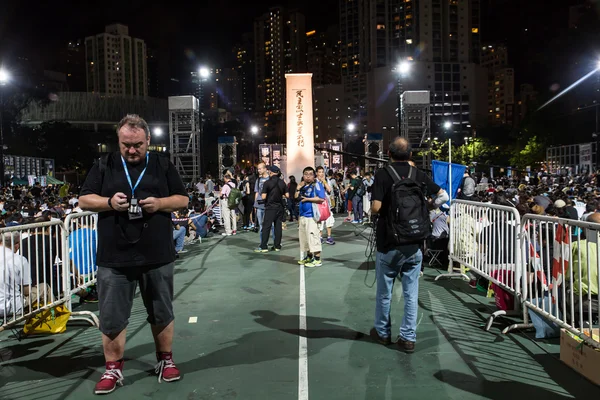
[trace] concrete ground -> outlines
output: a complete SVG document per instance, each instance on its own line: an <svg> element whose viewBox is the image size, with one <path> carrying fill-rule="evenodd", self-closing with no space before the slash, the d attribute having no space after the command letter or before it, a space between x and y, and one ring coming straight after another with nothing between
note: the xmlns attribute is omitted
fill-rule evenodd
<svg viewBox="0 0 600 400"><path fill-rule="evenodd" d="M556 399L600 396L600 390L559 361L558 341L534 341L532 332L503 335L499 331L509 321L499 320L490 332L484 332L482 327L494 303L460 280L433 282L439 271L428 267L420 283L417 350L412 356L374 343L368 337L374 314L374 262L367 263L365 254L369 230L339 221L334 231L337 245L324 247L322 267L302 272L296 262L298 255L297 224L289 224L284 233L283 252L256 254L251 251L258 245L258 234L245 232L228 238L214 237L194 246L177 262L175 280L175 303L176 318L174 358L184 376L180 382L159 384L151 372L155 363L153 342L141 299L136 299L129 326L125 368L125 386L108 396L115 399L339 399L522 399L533 398ZM16 340L10 332L0 333L0 399L91 399L94 385L104 369L99 330L73 323L63 335ZM397 284L393 304L393 328L395 333L402 315L403 300ZM306 310L306 330L300 330L301 317L303 306ZM97 306L87 304L85 308L93 310Z"/></svg>

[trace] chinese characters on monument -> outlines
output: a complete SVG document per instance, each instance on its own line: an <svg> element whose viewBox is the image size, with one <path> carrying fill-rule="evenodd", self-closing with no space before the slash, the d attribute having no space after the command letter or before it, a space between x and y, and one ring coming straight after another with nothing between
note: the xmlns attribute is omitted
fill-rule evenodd
<svg viewBox="0 0 600 400"><path fill-rule="evenodd" d="M303 97L303 89L301 90L296 90L296 95L297 103L296 107L297 127L297 145L300 147L304 147L305 143L304 144L303 128L304 124L303 119L304 112Z"/></svg>

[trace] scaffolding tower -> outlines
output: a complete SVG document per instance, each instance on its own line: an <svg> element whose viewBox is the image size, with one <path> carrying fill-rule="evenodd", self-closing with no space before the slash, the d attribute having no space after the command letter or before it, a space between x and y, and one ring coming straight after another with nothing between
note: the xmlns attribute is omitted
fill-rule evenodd
<svg viewBox="0 0 600 400"><path fill-rule="evenodd" d="M237 163L237 144L235 136L228 136L224 137L218 137L218 146L219 174L218 178L221 179L223 176L225 171L228 170L234 173L233 169Z"/></svg>
<svg viewBox="0 0 600 400"><path fill-rule="evenodd" d="M170 145L169 149L171 159L182 179L186 183L195 183L199 181L201 176L200 165L200 146L201 118L199 110L199 103L197 98L193 96L174 96L168 98L169 112L169 129Z"/></svg>
<svg viewBox="0 0 600 400"><path fill-rule="evenodd" d="M376 134L373 133L365 135L365 156L368 157L383 159L383 134ZM374 161L368 158L365 158L365 172L371 172L375 171L375 169L384 167L382 162Z"/></svg>
<svg viewBox="0 0 600 400"><path fill-rule="evenodd" d="M430 103L430 91L407 91L402 94L401 103L401 125L400 136L406 138L412 146L413 152L413 160L418 167L426 169L431 169L431 135L430 112L431 108Z"/></svg>

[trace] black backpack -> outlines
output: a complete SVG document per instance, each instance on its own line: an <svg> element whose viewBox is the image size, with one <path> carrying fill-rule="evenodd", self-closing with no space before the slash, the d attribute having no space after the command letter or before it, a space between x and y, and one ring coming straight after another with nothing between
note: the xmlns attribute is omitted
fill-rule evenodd
<svg viewBox="0 0 600 400"><path fill-rule="evenodd" d="M360 182L355 192L355 196L362 197L365 195L366 191L366 190L363 178L359 176L359 180Z"/></svg>
<svg viewBox="0 0 600 400"><path fill-rule="evenodd" d="M385 168L391 176L394 182L391 191L391 200L388 210L386 222L388 235L396 245L414 244L425 240L431 236L432 230L427 202L421 186L416 179L417 168L410 166L408 177L402 179L393 167L389 166Z"/></svg>

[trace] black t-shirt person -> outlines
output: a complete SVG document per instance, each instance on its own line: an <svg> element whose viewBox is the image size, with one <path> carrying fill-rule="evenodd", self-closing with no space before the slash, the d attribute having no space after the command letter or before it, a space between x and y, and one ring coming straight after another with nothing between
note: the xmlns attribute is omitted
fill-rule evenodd
<svg viewBox="0 0 600 400"><path fill-rule="evenodd" d="M265 205L265 209L269 210L270 209L275 210L282 209L283 207L282 199L285 195L287 191L287 188L285 184L277 175L273 175L264 183L262 193L267 195Z"/></svg>
<svg viewBox="0 0 600 400"><path fill-rule="evenodd" d="M173 238L173 231L170 213L161 211L151 214L143 212L143 218L129 221L128 212L111 211L99 212L98 223L98 236L97 265L104 267L120 267L162 265L174 262L176 257ZM188 196L187 192L183 183L173 164L161 154L149 153L147 169L135 191L135 196L139 201L150 197L163 198L175 195ZM116 152L109 154L105 171L101 172L98 162L92 167L83 185L80 196L94 194L104 197L112 197L115 193L122 192L131 199L132 192L125 173L120 153ZM135 185L140 175L146 166L145 156L143 161L135 166L127 164L132 184Z"/></svg>
<svg viewBox="0 0 600 400"><path fill-rule="evenodd" d="M387 213L390 206L391 198L391 190L394 182L388 171L385 169L379 169L375 175L372 193L372 201L379 201L382 203L377 224L376 239L378 252L386 253L396 247L392 241L391 236L387 234L386 223ZM426 197L432 197L437 195L441 189L438 185L431 180L425 173L417 169L416 180L421 186L423 193ZM407 177L409 173L409 169L410 165L406 162L395 162L390 165L396 169L400 177Z"/></svg>

